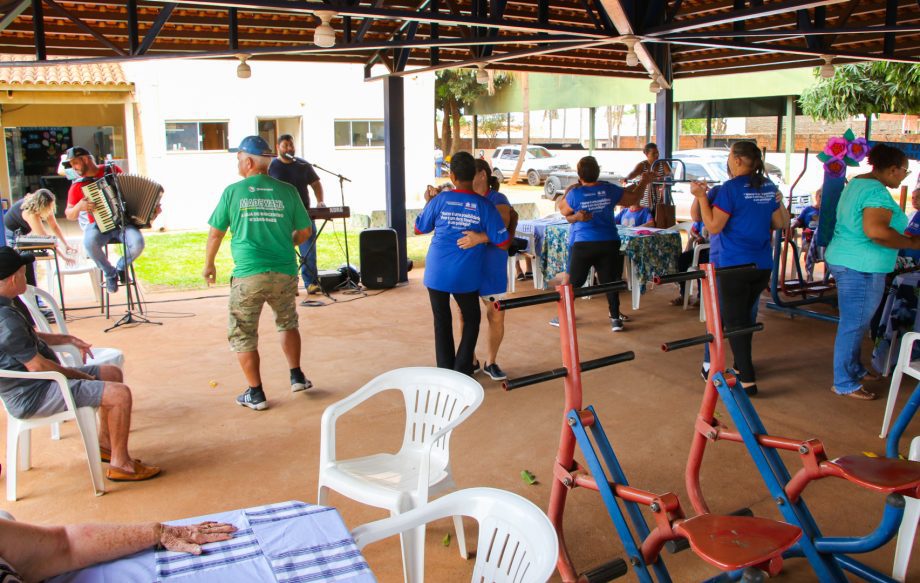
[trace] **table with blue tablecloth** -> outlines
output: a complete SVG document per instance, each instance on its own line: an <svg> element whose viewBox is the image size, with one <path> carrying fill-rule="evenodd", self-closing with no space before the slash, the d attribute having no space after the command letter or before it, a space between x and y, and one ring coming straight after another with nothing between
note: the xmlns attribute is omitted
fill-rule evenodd
<svg viewBox="0 0 920 583"><path fill-rule="evenodd" d="M642 288L656 276L677 272L677 261L681 251L681 239L678 231L618 226L621 243L621 251L624 255L629 273L629 282L632 292L632 308L638 310ZM569 225L560 214L542 219L522 221L518 224L517 235L528 239L531 252L536 257L534 285L538 288L545 288L545 282L568 268L568 240Z"/></svg>
<svg viewBox="0 0 920 583"><path fill-rule="evenodd" d="M204 545L202 555L173 552L161 549L151 549L120 560L98 565L49 579L52 583L88 583L98 581L184 583L219 582L224 583L329 581L355 583L370 583L376 580L335 508L290 501L170 522L179 525L213 521L233 524L238 530L231 540Z"/></svg>

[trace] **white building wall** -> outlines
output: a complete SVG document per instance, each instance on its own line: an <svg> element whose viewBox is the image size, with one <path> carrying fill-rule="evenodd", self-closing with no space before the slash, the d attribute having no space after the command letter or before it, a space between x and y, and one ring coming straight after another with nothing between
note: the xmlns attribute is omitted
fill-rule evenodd
<svg viewBox="0 0 920 583"><path fill-rule="evenodd" d="M230 147L235 147L244 136L257 133L257 119L302 117L303 145L297 154L353 180L345 185L345 199L355 215L385 208L385 157L383 148L354 149L334 147L334 120L383 119L383 83L363 81L363 67L356 65L251 61L252 75L249 79L236 78L237 60L171 60L123 64L127 78L135 84L149 176L164 185L163 212L154 226L170 229L204 229L222 190L238 179L235 154L223 152L166 151L165 128L166 121L228 121ZM434 102L433 97L434 75L405 78L407 206L420 207L424 185L431 181ZM342 203L337 179L319 171L325 189L327 206L336 206Z"/></svg>

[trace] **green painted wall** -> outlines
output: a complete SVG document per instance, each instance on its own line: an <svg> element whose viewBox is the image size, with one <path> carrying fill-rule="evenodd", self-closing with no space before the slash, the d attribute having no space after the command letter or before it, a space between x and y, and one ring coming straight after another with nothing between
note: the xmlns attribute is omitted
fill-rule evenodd
<svg viewBox="0 0 920 583"><path fill-rule="evenodd" d="M629 79L531 73L529 78L531 110L598 107L610 105L621 105L651 103L655 102L655 95L648 90L650 79ZM787 95L800 95L803 89L815 83L811 67L767 72L680 79L675 82L675 102ZM473 108L478 115L520 111L522 102L520 77L522 73L514 73L515 81L494 96L486 96L477 100Z"/></svg>

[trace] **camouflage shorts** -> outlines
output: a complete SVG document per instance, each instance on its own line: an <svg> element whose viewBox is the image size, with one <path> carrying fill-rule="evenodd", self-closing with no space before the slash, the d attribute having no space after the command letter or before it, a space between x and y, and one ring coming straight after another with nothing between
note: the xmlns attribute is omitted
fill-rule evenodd
<svg viewBox="0 0 920 583"><path fill-rule="evenodd" d="M229 306L229 320L228 337L232 352L254 352L258 346L258 327L263 304L268 303L275 315L276 328L279 332L298 329L298 315L296 309L297 277L275 272L268 272L246 277L232 279Z"/></svg>

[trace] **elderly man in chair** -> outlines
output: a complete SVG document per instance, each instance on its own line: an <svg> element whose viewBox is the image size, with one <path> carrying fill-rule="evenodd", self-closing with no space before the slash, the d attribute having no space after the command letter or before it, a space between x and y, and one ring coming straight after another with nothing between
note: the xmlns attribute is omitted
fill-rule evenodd
<svg viewBox="0 0 920 583"><path fill-rule="evenodd" d="M144 464L132 458L127 446L132 406L132 394L123 382L121 370L113 366L83 366L72 368L62 366L49 345L73 344L83 356L92 355L89 344L73 336L38 332L13 305L13 300L26 290L25 268L35 257L21 255L9 246L0 247L0 369L23 372L58 371L67 378L77 407L90 406L98 408L100 453L102 461L110 464L106 477L113 481L138 481L153 478L161 472L159 467ZM58 386L53 381L0 378L0 396L9 414L20 419L49 416L65 410L66 406Z"/></svg>

